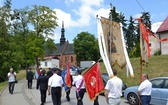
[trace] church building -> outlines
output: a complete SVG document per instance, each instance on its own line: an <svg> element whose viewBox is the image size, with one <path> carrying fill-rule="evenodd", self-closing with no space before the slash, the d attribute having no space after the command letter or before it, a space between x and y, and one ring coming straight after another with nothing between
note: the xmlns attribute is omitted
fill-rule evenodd
<svg viewBox="0 0 168 105"><path fill-rule="evenodd" d="M48 54L46 55L51 57L52 54L52 56L52 58L57 58L59 61L59 68L63 69L64 68L66 67L67 61L69 61L70 65L76 66L76 55L74 51L73 44L74 43L69 43L68 39L67 42L65 36L64 22L62 22L61 34L60 43L57 43L55 44L57 48L54 52L53 50L53 53L51 54Z"/></svg>

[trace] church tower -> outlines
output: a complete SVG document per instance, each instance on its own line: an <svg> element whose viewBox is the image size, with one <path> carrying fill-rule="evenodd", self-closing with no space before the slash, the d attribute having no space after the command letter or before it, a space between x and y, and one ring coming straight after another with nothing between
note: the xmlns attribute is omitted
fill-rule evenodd
<svg viewBox="0 0 168 105"><path fill-rule="evenodd" d="M65 42L65 32L64 25L64 21L62 21L61 36L60 41L60 45L64 44Z"/></svg>

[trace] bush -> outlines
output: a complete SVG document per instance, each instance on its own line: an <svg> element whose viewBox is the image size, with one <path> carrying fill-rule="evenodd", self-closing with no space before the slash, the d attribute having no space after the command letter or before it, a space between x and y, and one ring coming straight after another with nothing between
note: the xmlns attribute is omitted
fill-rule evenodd
<svg viewBox="0 0 168 105"><path fill-rule="evenodd" d="M161 50L160 49L158 50L154 53L154 56L159 55L161 55Z"/></svg>

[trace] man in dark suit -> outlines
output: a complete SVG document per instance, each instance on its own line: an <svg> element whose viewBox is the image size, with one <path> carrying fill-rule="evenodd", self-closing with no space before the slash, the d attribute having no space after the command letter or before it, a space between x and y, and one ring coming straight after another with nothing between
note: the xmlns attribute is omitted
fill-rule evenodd
<svg viewBox="0 0 168 105"><path fill-rule="evenodd" d="M34 76L33 72L32 72L30 68L27 73L27 77L26 75L27 81L28 89L32 89L33 78Z"/></svg>
<svg viewBox="0 0 168 105"><path fill-rule="evenodd" d="M53 73L50 67L48 73L47 71L47 76L50 77L54 74Z"/></svg>
<svg viewBox="0 0 168 105"><path fill-rule="evenodd" d="M37 89L38 90L40 86L41 101L41 105L45 105L44 104L46 101L46 96L47 92L46 94L48 87L48 76L45 76L46 71L44 69L43 71L42 69L41 74L37 80L36 90Z"/></svg>

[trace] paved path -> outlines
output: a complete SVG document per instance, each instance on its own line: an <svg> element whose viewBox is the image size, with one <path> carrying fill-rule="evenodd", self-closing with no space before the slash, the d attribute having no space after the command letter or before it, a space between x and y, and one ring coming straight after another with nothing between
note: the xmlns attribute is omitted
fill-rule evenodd
<svg viewBox="0 0 168 105"><path fill-rule="evenodd" d="M36 85L36 80L33 80L33 89L27 89L26 85L27 83L27 81L25 79L20 81L16 84L15 85L15 89L13 95L9 94L8 89L8 87L5 88L0 95L1 95L0 98L0 105L40 105L41 101L40 100L40 91L35 89ZM76 105L76 98L74 88L74 86L71 91L70 98L71 96L71 100L69 103L66 99L64 90L62 93L63 95L61 99L62 103L61 105ZM83 100L84 104L85 105L93 105L93 101L90 101L89 97L88 99L88 94L86 93ZM107 105L106 101L104 96L99 96L99 104L102 105ZM47 97L45 105L53 105L52 103L51 96L46 95L48 96ZM124 99L122 99L122 101L121 105L128 105Z"/></svg>

